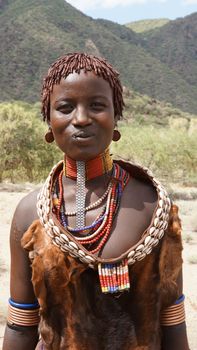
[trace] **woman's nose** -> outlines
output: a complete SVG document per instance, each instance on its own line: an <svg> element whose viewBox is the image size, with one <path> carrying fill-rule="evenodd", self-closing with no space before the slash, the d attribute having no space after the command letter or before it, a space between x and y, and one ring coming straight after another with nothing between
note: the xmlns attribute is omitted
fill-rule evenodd
<svg viewBox="0 0 197 350"><path fill-rule="evenodd" d="M91 124L91 118L89 116L87 109L83 107L79 107L75 109L73 119L73 125L77 125L84 126L90 124Z"/></svg>

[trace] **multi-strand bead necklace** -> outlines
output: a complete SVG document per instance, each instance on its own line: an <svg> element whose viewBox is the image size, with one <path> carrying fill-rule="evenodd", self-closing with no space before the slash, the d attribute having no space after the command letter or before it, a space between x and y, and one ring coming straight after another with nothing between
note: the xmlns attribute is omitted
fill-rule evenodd
<svg viewBox="0 0 197 350"><path fill-rule="evenodd" d="M79 232L77 228L67 228L68 224L63 225L60 209L63 205L60 200L63 189L60 184L61 192L58 188L62 175L58 175L61 173L64 163L60 162L54 166L40 191L38 195L37 209L38 215L46 233L51 237L51 241L64 252L86 264L91 268L98 269L101 287L104 293L113 293L129 289L128 265L131 265L143 259L152 252L155 246L159 244L169 224L169 215L171 207L171 201L166 191L161 184L153 175L149 169L134 164L130 164L131 171L135 172L136 170L143 174L144 178L148 180L156 190L158 198L156 209L149 225L142 235L139 241L127 251L118 258L106 259L91 253L91 250L95 249L101 241L103 237L92 245L88 246L80 244L80 240L84 240L87 242L90 238L93 239L97 237L96 225L103 224L105 218L104 214L107 213L107 204L111 203L112 193L112 188L115 182L118 187L118 179L112 180L112 162L109 155L108 169L106 173L111 175L111 180L106 191L100 199L86 208L84 208L84 212L91 210L91 206L96 207L99 200L100 214L90 226L85 228L88 230ZM106 169L106 163L103 156L103 161L99 164ZM68 219L68 214L76 215L76 211L69 213L66 211L66 219ZM91 226L95 224L94 233ZM114 162L114 165L122 163L120 162ZM98 173L97 176L102 175L102 173ZM59 221L57 218L59 214Z"/></svg>
<svg viewBox="0 0 197 350"><path fill-rule="evenodd" d="M91 225L85 226L81 228L73 228L68 225L68 216L75 216L76 212L69 213L65 211L65 205L63 197L63 188L62 181L63 171L61 171L59 175L56 179L54 183L53 197L54 199L54 211L59 221L67 231L73 235L77 240L81 244L93 254L99 252L103 247L109 237L114 219L119 207L122 193L130 177L128 173L117 164L114 164L113 167L111 179L109 183L108 187L104 194L99 200L85 208L86 212L101 205L106 199L106 203L101 210L101 212ZM93 245L94 243L94 248L87 248Z"/></svg>
<svg viewBox="0 0 197 350"><path fill-rule="evenodd" d="M68 223L68 218L72 216L77 216L77 206L75 211L70 212L66 211L66 204L64 200L62 179L63 175L76 179L77 177L77 167L75 162L66 158L63 169L55 179L53 187L53 211L60 223L68 233L73 235L78 242L88 251L93 254L97 253L99 254L110 236L114 219L119 209L122 193L130 177L129 173L117 164L113 164L108 150L103 154L98 156L95 160L89 161L88 166L86 166L86 175L88 172L88 179L94 178L100 175L107 173L112 172L108 186L103 195L95 202L84 208L84 213L101 206L101 212L90 225L81 227L70 227ZM117 264L99 264L98 270L102 293L113 293L130 289L127 258ZM86 202L82 198L82 202ZM81 196L86 195L82 193Z"/></svg>

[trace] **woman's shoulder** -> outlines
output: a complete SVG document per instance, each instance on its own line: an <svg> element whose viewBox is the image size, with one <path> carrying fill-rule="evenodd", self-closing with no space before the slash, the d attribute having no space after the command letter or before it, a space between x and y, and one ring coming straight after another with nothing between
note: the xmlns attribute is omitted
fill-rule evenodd
<svg viewBox="0 0 197 350"><path fill-rule="evenodd" d="M125 161L121 159L117 161L116 162L130 174L130 180L127 187L127 191L126 192L130 193L135 197L135 201L142 200L146 202L148 201L155 202L157 201L157 185L155 185L155 179L157 183L158 182L154 177L152 173L148 168L144 167L141 165L126 161Z"/></svg>
<svg viewBox="0 0 197 350"><path fill-rule="evenodd" d="M21 199L17 206L13 217L11 229L11 236L12 238L12 233L16 233L17 231L18 239L19 241L23 234L28 228L34 220L38 218L36 206L37 200L37 196L39 192L39 188L29 193Z"/></svg>

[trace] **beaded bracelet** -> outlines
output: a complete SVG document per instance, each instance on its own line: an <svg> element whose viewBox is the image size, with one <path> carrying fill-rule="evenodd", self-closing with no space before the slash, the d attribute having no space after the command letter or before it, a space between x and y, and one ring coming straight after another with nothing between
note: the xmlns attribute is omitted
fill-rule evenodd
<svg viewBox="0 0 197 350"><path fill-rule="evenodd" d="M185 320L185 315L184 302L185 296L183 295L181 295L175 302L173 305L167 308L162 312L160 322L162 326L172 326L180 324L184 322Z"/></svg>
<svg viewBox="0 0 197 350"><path fill-rule="evenodd" d="M40 320L39 313L39 306L38 302L33 303L29 304L25 303L18 303L14 302L11 298L9 300L7 320L9 324L14 324L20 326L34 326L38 325Z"/></svg>

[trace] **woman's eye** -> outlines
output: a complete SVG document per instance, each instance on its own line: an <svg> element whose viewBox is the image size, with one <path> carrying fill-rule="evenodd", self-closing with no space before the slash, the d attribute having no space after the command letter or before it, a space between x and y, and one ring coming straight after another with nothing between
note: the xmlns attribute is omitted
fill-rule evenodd
<svg viewBox="0 0 197 350"><path fill-rule="evenodd" d="M91 104L91 108L92 108L96 110L100 110L99 111L104 109L105 107L104 103L98 102L94 102L92 103Z"/></svg>
<svg viewBox="0 0 197 350"><path fill-rule="evenodd" d="M72 104L67 104L60 106L57 108L59 112L63 113L64 114L70 114L73 110L74 108Z"/></svg>

